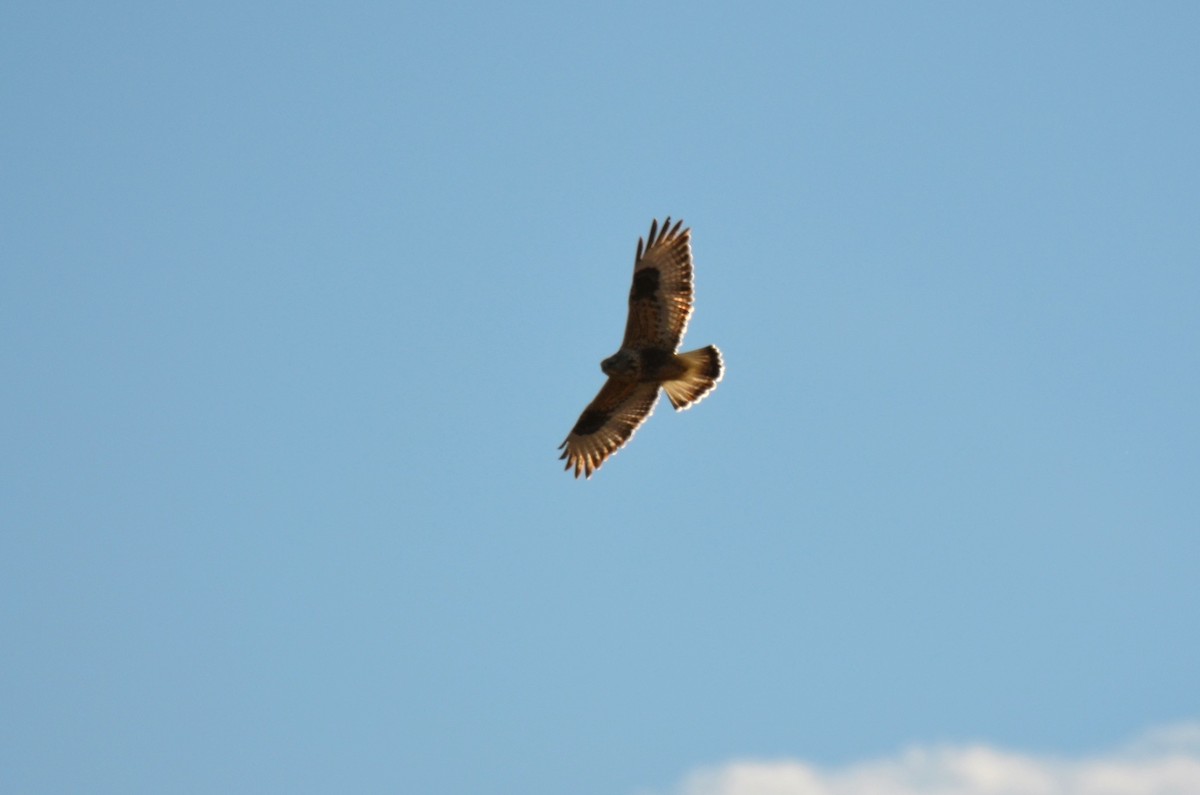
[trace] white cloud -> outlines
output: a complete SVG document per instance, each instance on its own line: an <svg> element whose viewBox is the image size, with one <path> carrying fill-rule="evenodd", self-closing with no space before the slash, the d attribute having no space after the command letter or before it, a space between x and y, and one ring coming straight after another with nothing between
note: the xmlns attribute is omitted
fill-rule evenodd
<svg viewBox="0 0 1200 795"><path fill-rule="evenodd" d="M1183 724L1155 729L1126 746L1106 754L1079 758L1062 758L1013 752L982 745L913 747L896 756L865 761L838 768L821 768L798 761L738 761L692 773L674 792L678 795L1200 795L1200 724Z"/></svg>

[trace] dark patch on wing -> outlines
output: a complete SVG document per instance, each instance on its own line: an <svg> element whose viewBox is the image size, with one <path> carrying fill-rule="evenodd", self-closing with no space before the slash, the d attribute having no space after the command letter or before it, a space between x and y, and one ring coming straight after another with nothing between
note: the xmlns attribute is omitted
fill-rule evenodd
<svg viewBox="0 0 1200 795"><path fill-rule="evenodd" d="M633 283L630 294L630 301L654 299L658 291L660 282L660 273L657 268L649 267L636 272L634 276Z"/></svg>
<svg viewBox="0 0 1200 795"><path fill-rule="evenodd" d="M572 430L572 433L581 436L591 435L602 428L612 415L610 411L601 411L589 408L583 412Z"/></svg>

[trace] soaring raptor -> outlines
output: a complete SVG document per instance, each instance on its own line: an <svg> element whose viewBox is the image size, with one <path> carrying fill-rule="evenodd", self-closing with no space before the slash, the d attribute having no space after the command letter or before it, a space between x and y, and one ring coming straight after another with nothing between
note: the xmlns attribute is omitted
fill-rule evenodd
<svg viewBox="0 0 1200 795"><path fill-rule="evenodd" d="M601 369L609 377L594 400L587 407L560 448L568 470L591 477L607 458L623 446L652 412L662 387L676 410L685 410L711 392L724 374L720 351L712 345L685 353L677 353L693 308L693 271L689 229L680 230L683 221L677 221L672 228L669 216L660 230L656 219L652 224L645 244L639 237L625 335L619 352L601 362Z"/></svg>

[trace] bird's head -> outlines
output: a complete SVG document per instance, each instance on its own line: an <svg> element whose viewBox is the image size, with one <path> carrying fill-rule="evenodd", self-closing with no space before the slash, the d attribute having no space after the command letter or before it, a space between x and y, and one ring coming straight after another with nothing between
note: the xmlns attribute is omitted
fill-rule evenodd
<svg viewBox="0 0 1200 795"><path fill-rule="evenodd" d="M626 351L622 350L601 362L601 369L607 375L615 377L632 377L637 375L637 361L634 355Z"/></svg>

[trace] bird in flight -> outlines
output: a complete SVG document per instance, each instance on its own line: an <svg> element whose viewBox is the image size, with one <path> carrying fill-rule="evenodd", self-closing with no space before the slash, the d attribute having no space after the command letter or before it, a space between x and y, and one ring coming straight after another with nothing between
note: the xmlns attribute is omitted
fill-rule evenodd
<svg viewBox="0 0 1200 795"><path fill-rule="evenodd" d="M601 370L609 377L593 401L588 405L559 449L563 450L560 459L566 459L565 469L588 478L629 439L652 412L662 387L676 410L685 410L709 394L722 378L724 367L720 351L712 345L685 353L677 353L693 308L693 269L689 229L681 229L682 220L672 226L669 216L660 229L655 219L645 242L639 238L629 302L629 311L623 343L617 353L601 362Z"/></svg>

